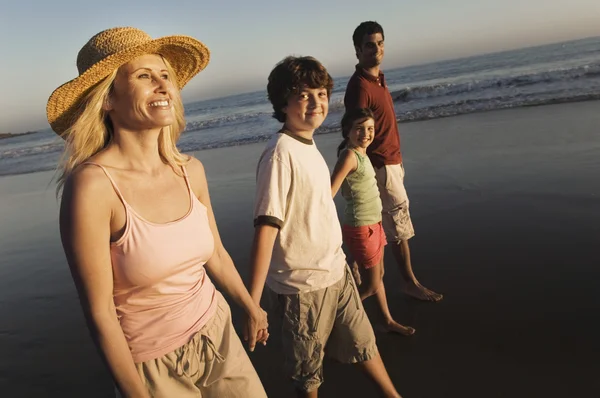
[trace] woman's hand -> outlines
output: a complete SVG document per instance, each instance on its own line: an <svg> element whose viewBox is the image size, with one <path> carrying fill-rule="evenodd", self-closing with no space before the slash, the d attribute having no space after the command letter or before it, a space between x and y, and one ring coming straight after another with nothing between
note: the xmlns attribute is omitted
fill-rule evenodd
<svg viewBox="0 0 600 398"><path fill-rule="evenodd" d="M248 341L249 350L253 352L257 343L261 343L265 346L269 336L267 314L263 309L256 305L254 309L246 313L246 318L244 324L243 335L244 341Z"/></svg>

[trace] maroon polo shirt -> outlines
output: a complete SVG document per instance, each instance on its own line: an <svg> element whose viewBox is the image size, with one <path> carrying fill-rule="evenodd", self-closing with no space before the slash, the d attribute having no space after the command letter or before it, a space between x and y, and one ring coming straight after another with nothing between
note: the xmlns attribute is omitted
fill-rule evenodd
<svg viewBox="0 0 600 398"><path fill-rule="evenodd" d="M402 164L399 133L393 101L384 79L384 74L380 72L378 78L370 75L357 65L356 70L348 82L344 100L346 110L357 108L370 108L375 117L375 136L373 141L367 149L367 153L374 167L380 168L386 165Z"/></svg>

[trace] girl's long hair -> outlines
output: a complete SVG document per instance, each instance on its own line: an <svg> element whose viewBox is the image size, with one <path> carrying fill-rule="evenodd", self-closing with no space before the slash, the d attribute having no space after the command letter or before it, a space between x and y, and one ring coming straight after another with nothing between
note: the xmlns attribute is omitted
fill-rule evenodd
<svg viewBox="0 0 600 398"><path fill-rule="evenodd" d="M118 68L89 91L82 102L78 118L74 122L61 136L65 141L65 147L58 168L60 175L57 181L57 194L60 194L66 180L73 171L81 164L107 147L113 136L113 125L103 106L111 95ZM173 124L162 128L158 141L159 154L163 162L170 165L176 172L186 163L189 158L179 152L176 144L185 127L184 109L177 85L177 94L172 98L175 120ZM171 82L176 85L175 73L168 61L163 57L168 73L172 78Z"/></svg>
<svg viewBox="0 0 600 398"><path fill-rule="evenodd" d="M348 141L348 137L353 125L357 120L368 119L374 119L374 115L372 111L368 108L355 108L346 112L342 118L341 123L341 127L343 140L340 144L337 149L337 155L339 158L340 152L347 147Z"/></svg>

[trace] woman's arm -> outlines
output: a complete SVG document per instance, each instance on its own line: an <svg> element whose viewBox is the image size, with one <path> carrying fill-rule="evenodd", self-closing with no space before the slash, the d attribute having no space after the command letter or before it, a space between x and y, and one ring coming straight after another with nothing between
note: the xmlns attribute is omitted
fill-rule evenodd
<svg viewBox="0 0 600 398"><path fill-rule="evenodd" d="M219 234L210 199L206 177L203 165L196 159L192 157L187 169L192 179L195 192L198 198L207 208L210 227L214 238L215 246L215 251L205 266L211 277L247 314L251 321L244 337L249 341L249 350L253 351L257 342L265 343L268 337L266 312L261 309L252 299L245 286L230 256L224 247Z"/></svg>
<svg viewBox="0 0 600 398"><path fill-rule="evenodd" d="M138 374L127 343L117 317L113 299L113 278L110 254L110 233L112 186L101 170L89 165L75 172L66 182L63 193L59 218L61 239L66 256L86 320L93 339L124 397L150 397Z"/></svg>
<svg viewBox="0 0 600 398"><path fill-rule="evenodd" d="M358 165L354 152L346 149L347 150L342 151L334 168L331 178L331 183L332 197L335 197L343 182L346 177L357 169Z"/></svg>

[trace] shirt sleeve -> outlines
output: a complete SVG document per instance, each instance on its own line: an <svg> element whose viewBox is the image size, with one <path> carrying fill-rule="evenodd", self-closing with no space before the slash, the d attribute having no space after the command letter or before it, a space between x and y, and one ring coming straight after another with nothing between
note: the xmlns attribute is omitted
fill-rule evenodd
<svg viewBox="0 0 600 398"><path fill-rule="evenodd" d="M344 103L346 111L348 111L359 108L370 108L369 100L367 90L366 90L358 84L350 84L347 88L344 99Z"/></svg>
<svg viewBox="0 0 600 398"><path fill-rule="evenodd" d="M257 170L257 186L254 213L254 225L270 225L278 228L282 227L286 219L286 214L288 195L291 184L291 169L286 165L275 155L262 157Z"/></svg>

